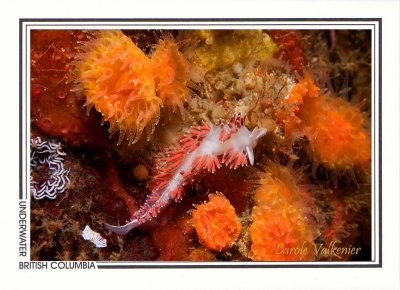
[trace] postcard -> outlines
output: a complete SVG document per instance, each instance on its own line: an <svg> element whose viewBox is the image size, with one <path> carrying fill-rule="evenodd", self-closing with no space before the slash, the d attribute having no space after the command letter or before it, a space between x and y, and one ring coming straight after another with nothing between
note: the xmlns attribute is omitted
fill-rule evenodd
<svg viewBox="0 0 400 290"><path fill-rule="evenodd" d="M23 5L3 17L10 25L2 33L4 62L3 145L4 197L2 212L4 284L11 289L68 289L72 287L156 289L398 289L399 249L399 163L398 13L393 2L333 1L301 1L246 3L239 1L206 1L183 8L181 1L112 3L105 1L59 4L37 1Z"/></svg>

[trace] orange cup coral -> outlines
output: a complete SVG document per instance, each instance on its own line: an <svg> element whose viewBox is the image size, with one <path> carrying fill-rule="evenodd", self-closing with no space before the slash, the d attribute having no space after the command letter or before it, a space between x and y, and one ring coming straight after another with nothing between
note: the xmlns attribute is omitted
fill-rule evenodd
<svg viewBox="0 0 400 290"><path fill-rule="evenodd" d="M365 117L357 107L343 99L320 94L320 89L315 85L313 80L309 74L305 73L304 78L299 81L292 89L290 93L282 102L282 108L278 113L279 120L283 123L286 136L294 138L301 136L306 136L309 142L308 153L316 161L322 163L329 168L335 168L347 169L351 168L355 165L363 165L369 162L371 157L371 142L370 137L365 128Z"/></svg>
<svg viewBox="0 0 400 290"><path fill-rule="evenodd" d="M183 117L184 115L183 103L186 102L189 95L189 91L187 85L189 81L189 65L183 55L179 50L177 43L171 37L167 37L159 42L156 47L151 59L154 70L154 78L156 86L156 90L157 96L161 98L164 104L169 107L170 107L174 113L178 107Z"/></svg>
<svg viewBox="0 0 400 290"><path fill-rule="evenodd" d="M151 61L132 41L119 30L102 30L93 32L93 38L81 46L81 52L77 57L75 65L78 87L86 96L86 104L88 113L93 106L103 115L103 120L110 123L109 133L112 135L119 130L119 145L125 137L132 144L137 142L141 136L144 129L148 128L152 132L159 119L159 111L163 101L155 95L155 86Z"/></svg>
<svg viewBox="0 0 400 290"><path fill-rule="evenodd" d="M316 212L312 199L308 192L299 188L292 174L285 168L271 162L269 162L266 168L268 172L262 173L260 181L261 185L256 191L254 198L255 204L251 212L252 222L250 229L251 246L250 259L258 261L308 261L315 260L315 250L314 241L320 234L319 228L314 219Z"/></svg>
<svg viewBox="0 0 400 290"><path fill-rule="evenodd" d="M242 227L233 207L222 193L209 194L209 202L197 206L196 210L192 211L192 220L201 244L211 250L220 251L228 249L237 239L241 232Z"/></svg>
<svg viewBox="0 0 400 290"><path fill-rule="evenodd" d="M278 118L281 123L283 123L286 136L295 137L298 133L299 125L301 121L297 115L304 102L311 98L319 96L320 89L315 85L313 80L309 74L305 73L305 76L297 84L293 86L288 96L282 100L282 109L278 111Z"/></svg>
<svg viewBox="0 0 400 290"><path fill-rule="evenodd" d="M320 162L331 168L350 168L356 165L363 165L369 163L371 156L371 143L370 136L364 128L365 119L359 109L343 99L323 95L316 98L313 98L304 103L303 107L299 114L302 124L303 131L309 142L309 149L310 153L316 161Z"/></svg>

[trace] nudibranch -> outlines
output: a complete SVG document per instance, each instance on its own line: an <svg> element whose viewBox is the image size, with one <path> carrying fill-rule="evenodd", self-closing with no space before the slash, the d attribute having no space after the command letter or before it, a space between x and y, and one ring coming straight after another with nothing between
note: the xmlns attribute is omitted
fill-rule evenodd
<svg viewBox="0 0 400 290"><path fill-rule="evenodd" d="M57 198L58 194L63 193L67 188L70 183L69 174L69 170L65 169L64 162L64 157L66 154L62 149L62 145L53 141L42 141L39 136L30 140L31 147L30 168L31 166L30 185L30 191L34 199L38 200L46 197L50 199L54 199ZM39 165L46 164L49 172L49 178L44 182L40 183L34 179L34 172L39 163Z"/></svg>
<svg viewBox="0 0 400 290"><path fill-rule="evenodd" d="M87 225L86 225L82 233L82 238L91 242L95 245L96 248L102 248L107 247L107 240L98 233L94 231Z"/></svg>
<svg viewBox="0 0 400 290"><path fill-rule="evenodd" d="M223 165L227 166L231 169L236 169L241 166L254 165L254 155L253 150L259 139L265 135L267 131L265 128L255 128L251 131L244 126L245 118L239 114L234 115L228 122L219 121L216 125L203 121L201 126L192 126L180 141L181 147L167 152L167 157L162 159L165 164L160 171L154 178L155 185L143 206L136 212L133 215L128 223L122 226L115 226L106 224L107 228L116 233L122 235L126 234L131 230L155 218L160 212L160 210L174 200L177 202L181 199L184 192L184 186L193 180L194 177L204 170L214 172Z"/></svg>
<svg viewBox="0 0 400 290"><path fill-rule="evenodd" d="M119 144L126 138L131 145L137 142L146 128L152 132L159 119L162 102L156 95L155 85L151 61L140 48L135 45L130 38L126 36L119 30L101 30L92 33L94 38L84 43L80 48L81 52L74 63L76 76L77 90L82 92L86 97L87 113L93 107L103 115L103 122L108 121L110 125L109 132L111 136L119 130Z"/></svg>

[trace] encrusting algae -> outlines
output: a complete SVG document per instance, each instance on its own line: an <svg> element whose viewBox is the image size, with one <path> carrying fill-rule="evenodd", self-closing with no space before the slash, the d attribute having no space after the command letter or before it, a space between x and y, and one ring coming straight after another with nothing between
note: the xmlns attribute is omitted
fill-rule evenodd
<svg viewBox="0 0 400 290"><path fill-rule="evenodd" d="M197 39L198 43L194 49L191 61L202 68L206 72L217 70L225 69L238 62L247 61L251 59L263 59L270 58L276 52L277 47L270 37L260 30L237 30L233 31L219 30L201 30L193 32L189 31L186 35L186 37L192 40L193 38Z"/></svg>

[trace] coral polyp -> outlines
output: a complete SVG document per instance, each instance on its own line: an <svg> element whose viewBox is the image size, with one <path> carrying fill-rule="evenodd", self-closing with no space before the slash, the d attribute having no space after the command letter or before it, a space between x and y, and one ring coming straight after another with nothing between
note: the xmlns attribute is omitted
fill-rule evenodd
<svg viewBox="0 0 400 290"><path fill-rule="evenodd" d="M299 187L292 173L287 169L275 163L269 162L265 168L266 172L261 174L259 182L260 184L255 193L254 199L255 205L251 212L252 223L250 227L250 234L251 243L250 259L258 261L310 261L315 260L314 240L320 235L320 231L319 226L316 221L317 212L313 199L308 191Z"/></svg>
<svg viewBox="0 0 400 290"><path fill-rule="evenodd" d="M94 32L91 40L83 43L81 47L81 52L74 63L78 88L86 97L87 112L93 107L103 115L103 122L107 121L111 124L108 132L112 135L119 130L119 144L126 138L132 144L137 142L146 128L152 133L159 119L159 113L162 102L155 94L155 86L151 61L132 41L119 30L103 30Z"/></svg>
<svg viewBox="0 0 400 290"><path fill-rule="evenodd" d="M192 221L201 244L211 250L218 251L226 250L236 241L240 234L242 227L233 207L223 194L217 192L216 194L209 194L209 201L203 204L196 206L196 209L192 213Z"/></svg>
<svg viewBox="0 0 400 290"><path fill-rule="evenodd" d="M184 115L184 110L183 106L189 95L189 90L187 86L189 79L189 65L187 61L179 50L178 44L176 42L172 37L166 37L160 40L156 47L151 59L154 71L154 77L156 88L156 93L158 97L162 99L164 105L171 108L172 112L176 112L177 107L183 117Z"/></svg>
<svg viewBox="0 0 400 290"><path fill-rule="evenodd" d="M322 94L320 89L309 74L306 72L304 78L300 79L297 84L293 86L289 95L282 100L282 110L278 112L278 117L281 123L283 123L285 134L288 138L296 138L301 136L305 136L310 144L307 147L308 153L315 162L324 164L327 167L333 169L348 169L358 165L364 166L370 161L371 153L371 144L370 137L366 129L367 125L366 119L364 115L357 106L339 97L333 97L326 94Z"/></svg>
<svg viewBox="0 0 400 290"><path fill-rule="evenodd" d="M306 73L304 77L297 82L291 89L289 94L282 100L282 109L278 111L278 120L283 124L286 137L293 138L302 133L298 133L301 124L301 120L298 115L303 105L308 99L319 96L320 92L319 87L315 85L314 81L310 75Z"/></svg>
<svg viewBox="0 0 400 290"><path fill-rule="evenodd" d="M363 166L370 162L371 154L371 142L370 137L365 128L365 118L358 108L341 98L336 98L325 95L310 99L305 102L299 116L302 122L302 129L309 142L309 153L317 161L330 168L350 168L356 165Z"/></svg>

